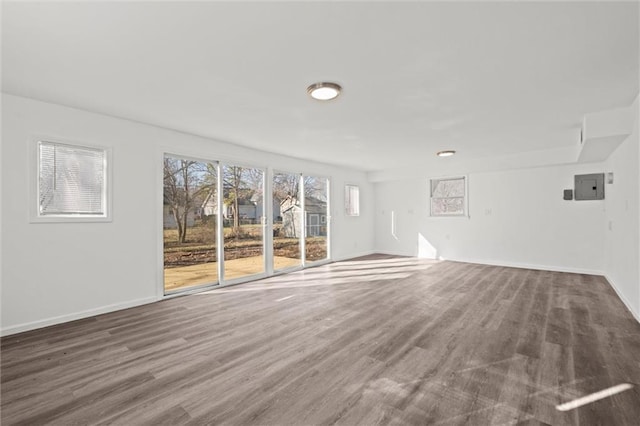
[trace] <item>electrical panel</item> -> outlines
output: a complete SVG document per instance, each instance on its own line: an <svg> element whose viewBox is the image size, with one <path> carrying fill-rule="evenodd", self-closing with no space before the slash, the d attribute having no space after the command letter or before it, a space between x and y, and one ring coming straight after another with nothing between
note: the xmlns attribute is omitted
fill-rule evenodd
<svg viewBox="0 0 640 426"><path fill-rule="evenodd" d="M604 173L597 174L575 175L575 183L574 194L575 200L600 200L604 199Z"/></svg>

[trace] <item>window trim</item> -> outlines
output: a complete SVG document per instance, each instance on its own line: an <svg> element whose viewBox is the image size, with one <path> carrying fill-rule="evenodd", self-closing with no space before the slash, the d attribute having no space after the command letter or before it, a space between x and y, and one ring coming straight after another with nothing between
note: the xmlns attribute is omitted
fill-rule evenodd
<svg viewBox="0 0 640 426"><path fill-rule="evenodd" d="M113 178L112 173L112 148L91 143L70 140L46 136L35 136L31 139L29 154L29 167L28 167L30 182L29 223L81 223L112 222L112 208L113 204L112 187ZM103 214L50 214L42 215L40 212L40 155L39 147L41 142L100 151L104 151L104 198L105 206Z"/></svg>
<svg viewBox="0 0 640 426"><path fill-rule="evenodd" d="M429 216L435 218L454 218L459 217L469 218L469 207L468 203L469 193L468 188L469 184L467 175L458 175L454 176L448 176L431 178L428 180L429 194ZM459 180L457 179L462 179L464 183L464 197L435 197L438 199L444 199L463 198L463 213L459 214L434 214L433 209L433 182L436 181Z"/></svg>
<svg viewBox="0 0 640 426"><path fill-rule="evenodd" d="M345 196L345 215L349 217L360 217L360 186L355 184L346 183L344 186ZM351 191L350 191L350 187L357 188L357 210L355 213L351 213L349 208L350 206L347 201L352 202L350 198Z"/></svg>

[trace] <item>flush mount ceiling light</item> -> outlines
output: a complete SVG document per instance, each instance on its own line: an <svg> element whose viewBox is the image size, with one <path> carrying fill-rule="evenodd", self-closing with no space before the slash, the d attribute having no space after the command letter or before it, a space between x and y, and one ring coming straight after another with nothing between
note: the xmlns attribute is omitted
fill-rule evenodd
<svg viewBox="0 0 640 426"><path fill-rule="evenodd" d="M340 94L341 90L341 86L335 83L327 82L321 82L310 85L307 89L307 93L314 99L324 101L334 99Z"/></svg>
<svg viewBox="0 0 640 426"><path fill-rule="evenodd" d="M452 156L457 152L453 150L443 150L445 151L441 151L437 152L437 156L442 157L448 157Z"/></svg>

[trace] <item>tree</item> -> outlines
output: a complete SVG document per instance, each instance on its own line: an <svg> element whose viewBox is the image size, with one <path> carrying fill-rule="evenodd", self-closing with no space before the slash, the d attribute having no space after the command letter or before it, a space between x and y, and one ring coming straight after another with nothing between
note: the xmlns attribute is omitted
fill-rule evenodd
<svg viewBox="0 0 640 426"><path fill-rule="evenodd" d="M318 200L326 202L327 200L327 182L326 178L317 177L313 176L304 176L304 188L305 196L314 198Z"/></svg>
<svg viewBox="0 0 640 426"><path fill-rule="evenodd" d="M274 175L273 189L274 197L280 202L290 196L298 200L301 196L300 192L301 174L279 173ZM326 179L312 176L303 176L302 178L306 195L325 201L326 201Z"/></svg>
<svg viewBox="0 0 640 426"><path fill-rule="evenodd" d="M244 168L237 166L225 166L223 172L224 202L225 204L230 206L233 219L233 224L232 229L234 234L238 235L240 225L239 206L241 195L241 190L244 184L243 177Z"/></svg>
<svg viewBox="0 0 640 426"><path fill-rule="evenodd" d="M300 180L300 174L279 173L275 173L273 180L273 190L274 198L279 202L281 202L289 196L293 197L297 199L299 190Z"/></svg>
<svg viewBox="0 0 640 426"><path fill-rule="evenodd" d="M164 162L164 203L168 205L176 223L178 231L178 244L182 244L186 243L188 224L188 216L195 206L204 192L211 190L211 185L206 182L205 178L209 169L207 164L189 160L165 157Z"/></svg>
<svg viewBox="0 0 640 426"><path fill-rule="evenodd" d="M240 231L240 204L244 201L250 201L263 203L262 197L262 193L264 178L264 174L262 170L237 166L225 166L222 173L223 181L223 200L225 205L229 206L233 220L232 229L234 234L238 235Z"/></svg>

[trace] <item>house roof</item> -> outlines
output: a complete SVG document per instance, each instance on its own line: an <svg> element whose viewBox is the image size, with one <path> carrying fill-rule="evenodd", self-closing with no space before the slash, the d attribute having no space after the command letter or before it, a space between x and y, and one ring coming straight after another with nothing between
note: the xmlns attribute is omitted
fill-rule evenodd
<svg viewBox="0 0 640 426"><path fill-rule="evenodd" d="M326 214L327 203L314 197L305 197L305 210L309 213L322 213ZM298 199L294 197L289 196L280 203L281 212L284 213L292 209L299 210L301 207Z"/></svg>

